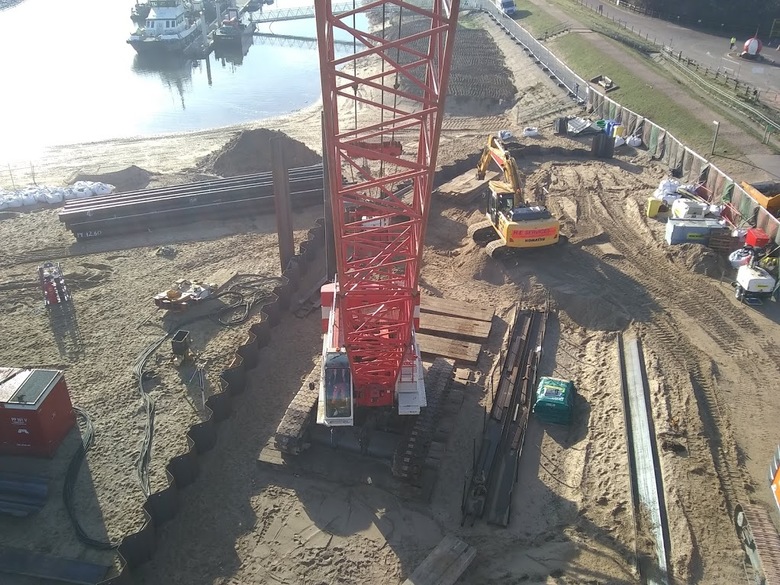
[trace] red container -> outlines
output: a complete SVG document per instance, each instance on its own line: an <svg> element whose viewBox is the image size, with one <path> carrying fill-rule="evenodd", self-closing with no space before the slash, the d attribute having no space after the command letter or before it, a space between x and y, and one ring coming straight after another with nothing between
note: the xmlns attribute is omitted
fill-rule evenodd
<svg viewBox="0 0 780 585"><path fill-rule="evenodd" d="M756 248L762 248L766 246L770 243L770 238L764 231L759 228L752 228L747 231L746 235L746 239L745 243Z"/></svg>
<svg viewBox="0 0 780 585"><path fill-rule="evenodd" d="M40 456L52 457L69 430L75 425L75 416L62 370L0 368L0 454Z"/></svg>

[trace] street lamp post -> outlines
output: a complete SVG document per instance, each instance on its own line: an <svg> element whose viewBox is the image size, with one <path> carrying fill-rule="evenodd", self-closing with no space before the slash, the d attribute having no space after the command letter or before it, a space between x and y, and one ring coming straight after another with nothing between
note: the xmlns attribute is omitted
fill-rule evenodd
<svg viewBox="0 0 780 585"><path fill-rule="evenodd" d="M713 139L711 151L711 156L714 155L716 143L718 135L719 127L720 124L719 121L712 121L715 126L714 138Z"/></svg>

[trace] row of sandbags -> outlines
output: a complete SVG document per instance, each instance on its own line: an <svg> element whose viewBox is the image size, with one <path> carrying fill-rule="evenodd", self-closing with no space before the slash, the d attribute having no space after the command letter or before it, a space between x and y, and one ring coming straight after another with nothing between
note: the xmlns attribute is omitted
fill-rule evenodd
<svg viewBox="0 0 780 585"><path fill-rule="evenodd" d="M661 180L657 189L653 192L652 197L662 201L664 205L670 208L674 206L675 202L685 197L690 197L687 193L695 193L696 185L692 184L687 185L682 183L678 180L670 177L668 177ZM704 209L704 213L716 217L720 217L724 209L724 205L711 204Z"/></svg>
<svg viewBox="0 0 780 585"><path fill-rule="evenodd" d="M55 205L67 201L75 199L81 199L105 195L113 193L116 188L112 185L100 182L84 181L79 181L67 187L33 186L13 191L0 190L0 210L30 208L43 204Z"/></svg>

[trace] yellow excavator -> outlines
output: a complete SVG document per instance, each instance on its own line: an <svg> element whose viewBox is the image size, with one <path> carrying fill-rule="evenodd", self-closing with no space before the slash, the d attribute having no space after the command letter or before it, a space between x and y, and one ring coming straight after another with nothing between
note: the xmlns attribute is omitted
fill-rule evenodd
<svg viewBox="0 0 780 585"><path fill-rule="evenodd" d="M495 258L506 256L520 249L543 247L556 244L559 240L560 224L543 205L526 202L523 195L523 186L520 172L507 144L497 136L490 135L477 167L477 179L483 180L492 159L503 171L504 181L489 181L490 194L486 206L486 220L470 226L467 233L475 242L485 247L486 254Z"/></svg>

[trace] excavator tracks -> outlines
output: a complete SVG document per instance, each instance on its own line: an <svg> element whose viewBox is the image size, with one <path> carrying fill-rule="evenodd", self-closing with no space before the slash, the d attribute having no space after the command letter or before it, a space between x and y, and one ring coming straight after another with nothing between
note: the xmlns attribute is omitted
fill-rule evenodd
<svg viewBox="0 0 780 585"><path fill-rule="evenodd" d="M485 247L485 252L490 257L498 260L512 256L513 250L506 246L502 240L498 239L488 243Z"/></svg>
<svg viewBox="0 0 780 585"><path fill-rule="evenodd" d="M442 414L442 407L446 401L454 373L454 363L438 357L427 371L425 377L426 397L428 406L424 408L419 416L409 419L406 429L400 437L392 456L392 471L394 476L414 485L418 485L421 480L432 442ZM319 359L315 366L288 407L277 429L274 439L274 444L277 450L285 454L298 455L310 446L310 430L315 421L321 371Z"/></svg>
<svg viewBox="0 0 780 585"><path fill-rule="evenodd" d="M484 220L468 227L467 233L469 237L473 239L475 243L481 246L485 246L494 241L499 239L492 222L488 220Z"/></svg>
<svg viewBox="0 0 780 585"><path fill-rule="evenodd" d="M441 358L437 358L426 373L425 378L426 397L428 406L422 410L415 422L404 435L398 445L393 457L392 469L395 476L414 484L419 482L442 411L454 373L454 365L451 361Z"/></svg>
<svg viewBox="0 0 780 585"><path fill-rule="evenodd" d="M319 391L321 371L321 358L318 358L313 369L304 381L300 389L288 407L277 429L275 436L275 446L281 452L295 455L308 448L309 444L308 432L310 425L314 423L314 419Z"/></svg>

